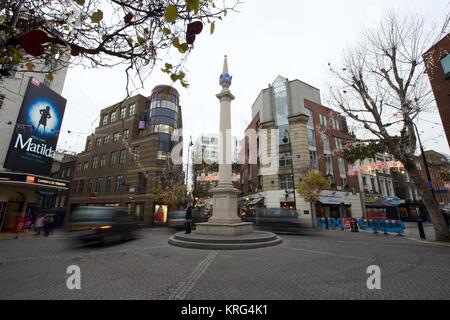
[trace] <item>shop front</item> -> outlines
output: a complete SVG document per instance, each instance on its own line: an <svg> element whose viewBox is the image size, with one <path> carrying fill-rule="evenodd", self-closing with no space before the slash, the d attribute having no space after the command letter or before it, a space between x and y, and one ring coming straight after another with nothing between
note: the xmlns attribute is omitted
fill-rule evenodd
<svg viewBox="0 0 450 320"><path fill-rule="evenodd" d="M372 203L366 205L367 217L369 219L374 219L395 220L401 220L400 212L397 204L392 201L388 199L383 198L376 201Z"/></svg>
<svg viewBox="0 0 450 320"><path fill-rule="evenodd" d="M69 182L64 180L60 180L36 175L30 175L21 173L3 172L0 175L0 232L15 232L19 223L25 229L29 229L34 222L38 214L43 213L48 213L57 214L54 212L50 212L49 201L57 194L68 190ZM63 221L64 217L55 216L56 221Z"/></svg>
<svg viewBox="0 0 450 320"><path fill-rule="evenodd" d="M321 196L319 200L316 204L317 217L321 217L334 218L336 219L341 218L351 218L352 216L351 207L351 203L347 202L343 197L325 196Z"/></svg>

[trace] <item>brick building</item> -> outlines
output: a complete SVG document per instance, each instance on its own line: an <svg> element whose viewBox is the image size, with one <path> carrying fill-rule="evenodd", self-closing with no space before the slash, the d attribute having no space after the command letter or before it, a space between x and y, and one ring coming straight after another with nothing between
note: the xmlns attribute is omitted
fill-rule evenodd
<svg viewBox="0 0 450 320"><path fill-rule="evenodd" d="M450 145L450 32L423 55L426 65L427 72L441 118L449 145Z"/></svg>
<svg viewBox="0 0 450 320"><path fill-rule="evenodd" d="M155 224L164 224L167 219L168 205L151 193L157 177L171 158L171 151L182 142L182 138L174 135L175 131L182 128L181 108L179 104L179 94L174 88L167 86L158 86L153 89L151 97L139 95L130 98L101 110L100 123L93 134L86 139L86 146L84 151L78 155L75 173L73 179L71 199L71 209L81 205L126 206L146 227Z"/></svg>
<svg viewBox="0 0 450 320"><path fill-rule="evenodd" d="M321 200L318 205L318 214L323 214L329 217L348 216L362 216L362 208L357 177L348 176L347 165L340 152L352 137L348 132L345 119L336 112L322 105L319 90L299 80L289 80L279 76L272 85L261 91L252 107L252 120L245 132L245 162L242 167L241 176L241 188L247 201L270 208L281 208L296 209L300 219L310 223L310 204L305 202L294 190L299 180L303 178L308 170L312 168L319 171L330 180L331 188L323 192Z"/></svg>

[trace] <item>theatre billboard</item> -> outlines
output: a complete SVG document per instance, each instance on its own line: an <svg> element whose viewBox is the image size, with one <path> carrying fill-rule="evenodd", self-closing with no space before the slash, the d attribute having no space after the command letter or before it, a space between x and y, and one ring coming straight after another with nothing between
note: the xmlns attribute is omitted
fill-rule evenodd
<svg viewBox="0 0 450 320"><path fill-rule="evenodd" d="M4 167L12 170L41 175L50 175L52 164L55 156L57 143L67 100L34 78L30 78L20 111L17 120L5 161Z"/></svg>

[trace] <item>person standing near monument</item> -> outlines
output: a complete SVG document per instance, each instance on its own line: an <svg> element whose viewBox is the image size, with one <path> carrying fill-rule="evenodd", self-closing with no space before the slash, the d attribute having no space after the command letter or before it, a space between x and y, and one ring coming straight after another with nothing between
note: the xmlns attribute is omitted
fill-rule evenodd
<svg viewBox="0 0 450 320"><path fill-rule="evenodd" d="M190 204L188 204L188 207L186 211L186 217L185 215L186 223L186 229L185 234L189 234L191 233L192 215L192 205Z"/></svg>

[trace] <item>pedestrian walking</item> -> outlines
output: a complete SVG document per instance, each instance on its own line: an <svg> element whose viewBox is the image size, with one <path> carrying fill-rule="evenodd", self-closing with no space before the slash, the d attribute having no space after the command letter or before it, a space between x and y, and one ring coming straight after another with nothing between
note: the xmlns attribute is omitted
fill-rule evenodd
<svg viewBox="0 0 450 320"><path fill-rule="evenodd" d="M41 214L40 213L37 217L35 224L35 234L39 236L43 227L44 227L44 216Z"/></svg>
<svg viewBox="0 0 450 320"><path fill-rule="evenodd" d="M186 222L186 229L185 234L189 234L191 233L192 215L192 207L190 203L186 211L186 218L185 216Z"/></svg>
<svg viewBox="0 0 450 320"><path fill-rule="evenodd" d="M51 230L52 224L52 218L50 214L47 214L45 217L43 222L44 226L43 225L44 231L44 235L45 237L49 236Z"/></svg>

